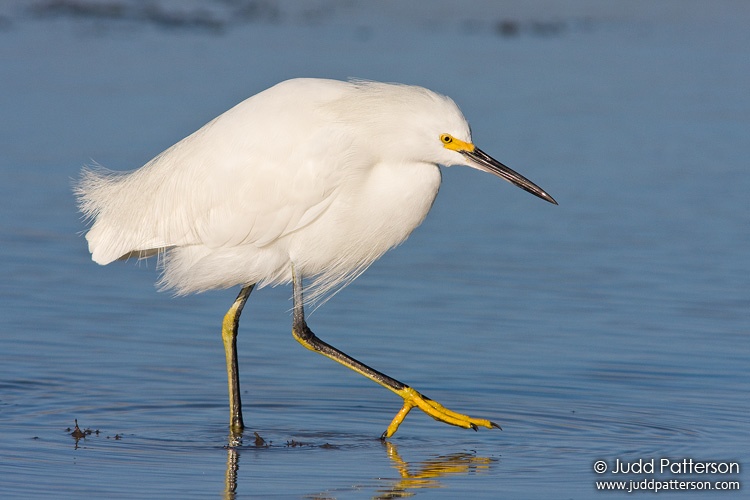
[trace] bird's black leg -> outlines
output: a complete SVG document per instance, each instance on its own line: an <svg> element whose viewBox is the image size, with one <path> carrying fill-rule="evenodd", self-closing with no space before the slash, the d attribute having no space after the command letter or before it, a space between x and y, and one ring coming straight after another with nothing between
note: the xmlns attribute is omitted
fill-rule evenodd
<svg viewBox="0 0 750 500"><path fill-rule="evenodd" d="M295 339L308 349L321 354L349 368L397 394L404 399L404 404L384 433L382 434L381 439L387 438L392 436L411 409L416 406L436 420L453 425L476 430L478 425L489 428L500 428L488 420L473 418L450 410L421 394L409 386L362 363L320 339L312 332L306 323L304 313L302 291L302 277L296 274L293 269L293 298L294 304L292 333Z"/></svg>
<svg viewBox="0 0 750 500"><path fill-rule="evenodd" d="M241 289L235 301L226 314L222 324L222 337L224 345L226 357L228 380L228 385L230 408L230 430L234 433L241 433L244 428L244 424L242 416L239 375L236 341L238 330L240 316L243 308L255 285L247 285Z"/></svg>

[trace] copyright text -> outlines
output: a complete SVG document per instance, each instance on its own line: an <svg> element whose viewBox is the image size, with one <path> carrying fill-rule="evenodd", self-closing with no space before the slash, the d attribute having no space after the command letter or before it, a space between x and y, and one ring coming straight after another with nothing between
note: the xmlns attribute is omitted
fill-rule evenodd
<svg viewBox="0 0 750 500"><path fill-rule="evenodd" d="M740 481L730 480L732 475L739 475L741 468L741 464L735 461L697 460L690 458L685 458L677 460L670 458L652 458L632 460L623 460L617 457L614 461L598 460L593 463L593 470L597 475L609 474L617 477L617 480L599 480L595 481L597 490L617 490L632 493L636 491L656 492L674 490L741 490ZM712 480L698 480L699 476L704 478ZM642 476L636 479L631 476Z"/></svg>

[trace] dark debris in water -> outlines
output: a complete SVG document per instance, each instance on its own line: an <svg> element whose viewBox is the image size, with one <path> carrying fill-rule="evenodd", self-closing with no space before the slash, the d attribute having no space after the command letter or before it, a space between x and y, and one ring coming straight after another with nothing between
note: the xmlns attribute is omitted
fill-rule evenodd
<svg viewBox="0 0 750 500"><path fill-rule="evenodd" d="M90 429L81 430L78 424L77 419L74 419L75 427L71 432L71 428L67 427L66 432L69 432L71 436L75 438L76 440L83 439L87 436L93 434L95 431L97 436L100 432L98 430L94 431Z"/></svg>
<svg viewBox="0 0 750 500"><path fill-rule="evenodd" d="M294 439L290 439L285 442L284 447L289 448L305 448L338 449L338 446L327 443L320 445L308 442L298 441ZM257 432L253 432L253 441L252 446L259 448L270 448L275 447L272 441L267 441ZM241 445L241 439L239 442L227 445L226 448L234 448Z"/></svg>
<svg viewBox="0 0 750 500"><path fill-rule="evenodd" d="M263 438L256 432L254 432L254 446L259 447L267 447L269 446Z"/></svg>
<svg viewBox="0 0 750 500"><path fill-rule="evenodd" d="M99 429L94 430L90 428L86 428L82 429L79 426L76 418L74 421L75 426L72 430L70 427L66 428L66 432L75 439L76 448L78 447L78 443L80 440L92 435L97 436L101 433ZM114 437L106 436L107 439L121 440L122 436L116 433Z"/></svg>
<svg viewBox="0 0 750 500"><path fill-rule="evenodd" d="M321 445L319 445L307 442L301 442L293 439L287 441L285 445L288 448L293 448L304 447L326 449L338 449L339 447L335 445L329 443L325 443Z"/></svg>
<svg viewBox="0 0 750 500"><path fill-rule="evenodd" d="M286 447L290 447L292 448L296 447L300 447L313 446L309 443L306 443L297 441L293 439L286 442Z"/></svg>

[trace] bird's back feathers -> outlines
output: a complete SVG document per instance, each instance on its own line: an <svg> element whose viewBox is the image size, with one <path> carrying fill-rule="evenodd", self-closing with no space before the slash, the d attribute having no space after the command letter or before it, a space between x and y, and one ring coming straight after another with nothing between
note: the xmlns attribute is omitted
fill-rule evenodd
<svg viewBox="0 0 750 500"><path fill-rule="evenodd" d="M428 168L398 171L391 168L401 149L411 149L410 136L394 125L392 114L401 111L406 122L425 123L424 116L437 111L455 115L449 125L469 131L463 117L450 99L418 87L362 82L301 79L287 81L247 99L154 158L138 170L119 174L99 167L85 169L76 190L81 211L94 222L86 236L93 260L103 265L123 257L162 254L164 270L161 285L181 293L253 283L274 284L291 280L291 262L311 275L323 275L319 280L320 293L346 284L390 248L402 242L427 213L439 186L439 174L432 158L422 160ZM357 204L389 203L389 194L383 194L378 186L367 185L376 169L381 169L378 183L403 182L407 185L397 187L392 207L384 207L384 217L399 217L403 227L380 226L378 236L353 227L355 215L368 225L368 212ZM398 214L401 193L425 198L413 206L414 214ZM316 245L318 254L331 253L325 259L309 257L299 245ZM311 231L318 224L332 235L326 247L326 233ZM411 194L409 183L425 183ZM352 233L349 247L345 233ZM370 226L380 223L373 217ZM369 244L368 239L383 239Z"/></svg>

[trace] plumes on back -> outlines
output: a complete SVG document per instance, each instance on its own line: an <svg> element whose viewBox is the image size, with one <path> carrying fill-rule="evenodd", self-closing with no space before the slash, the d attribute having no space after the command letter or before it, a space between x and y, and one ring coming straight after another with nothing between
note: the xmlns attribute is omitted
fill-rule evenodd
<svg viewBox="0 0 750 500"><path fill-rule="evenodd" d="M94 222L86 236L93 260L103 265L130 256L144 257L160 253L163 273L159 284L180 294L254 283L261 285L291 282L291 267L314 280L307 300L314 300L350 282L389 249L403 241L428 213L441 182L437 164L450 164L451 158L436 139L444 131L469 141L468 125L452 100L422 88L371 82L300 79L284 82L242 102L133 172L118 173L99 168L85 168L76 190L81 211Z"/></svg>

